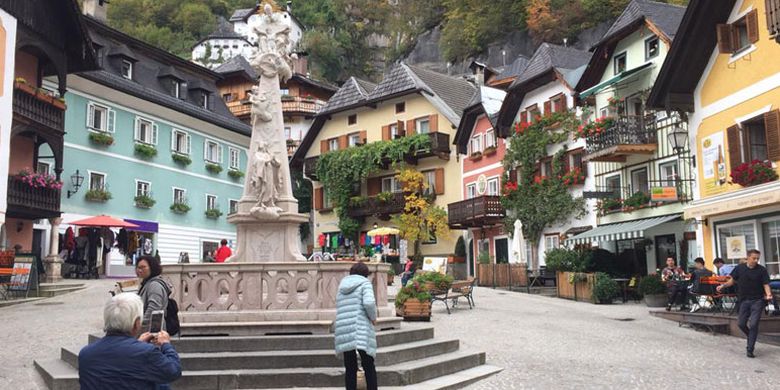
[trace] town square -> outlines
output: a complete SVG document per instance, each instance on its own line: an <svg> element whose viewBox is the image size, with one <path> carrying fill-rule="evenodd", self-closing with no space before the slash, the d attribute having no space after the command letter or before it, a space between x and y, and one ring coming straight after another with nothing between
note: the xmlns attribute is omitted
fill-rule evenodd
<svg viewBox="0 0 780 390"><path fill-rule="evenodd" d="M0 0L0 197L0 311L4 324L1 389L566 389L708 387L773 388L780 378L780 65L780 0L428 0Z"/></svg>

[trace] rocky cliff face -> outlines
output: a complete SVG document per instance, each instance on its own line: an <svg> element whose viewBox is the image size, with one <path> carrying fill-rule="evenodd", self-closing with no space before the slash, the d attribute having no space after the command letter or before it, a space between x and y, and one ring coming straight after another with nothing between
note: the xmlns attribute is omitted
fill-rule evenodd
<svg viewBox="0 0 780 390"><path fill-rule="evenodd" d="M441 29L437 27L420 35L414 48L403 60L407 63L421 66L436 71L453 75L469 73L468 66L474 60L485 63L492 67L497 68L511 64L520 54L530 58L538 46L526 31L517 31L509 33L488 46L487 52L475 57L468 58L456 63L449 64L443 56L440 45ZM598 41L609 28L613 21L608 21L580 33L575 42L569 42L570 46L583 50L587 50Z"/></svg>

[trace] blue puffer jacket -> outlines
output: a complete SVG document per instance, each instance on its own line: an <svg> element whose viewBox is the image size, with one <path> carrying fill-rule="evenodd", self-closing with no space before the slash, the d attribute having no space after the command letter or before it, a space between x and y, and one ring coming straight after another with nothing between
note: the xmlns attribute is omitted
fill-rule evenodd
<svg viewBox="0 0 780 390"><path fill-rule="evenodd" d="M337 311L335 323L335 352L340 355L344 352L352 350L362 350L372 357L376 356L376 339L374 327L372 323L377 317L377 307L371 283L367 278L359 275L350 275L341 280L337 296Z"/></svg>

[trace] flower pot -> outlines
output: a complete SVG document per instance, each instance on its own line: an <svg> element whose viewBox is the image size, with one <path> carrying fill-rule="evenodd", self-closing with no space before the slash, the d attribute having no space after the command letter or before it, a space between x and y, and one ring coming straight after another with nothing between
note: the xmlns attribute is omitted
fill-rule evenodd
<svg viewBox="0 0 780 390"><path fill-rule="evenodd" d="M644 295L647 307L662 307L666 306L668 299L667 294L652 294L648 295Z"/></svg>
<svg viewBox="0 0 780 390"><path fill-rule="evenodd" d="M420 301L414 298L410 298L403 302L403 306L395 308L397 315L404 318L404 320L430 320L431 310L431 301Z"/></svg>

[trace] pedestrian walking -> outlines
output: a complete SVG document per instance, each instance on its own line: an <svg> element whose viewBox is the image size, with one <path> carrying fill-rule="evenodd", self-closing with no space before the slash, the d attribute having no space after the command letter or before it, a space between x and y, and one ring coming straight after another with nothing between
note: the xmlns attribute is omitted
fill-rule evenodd
<svg viewBox="0 0 780 390"><path fill-rule="evenodd" d="M168 303L170 294L174 287L169 284L160 276L162 272L162 267L158 259L152 256L141 256L138 260L136 267L136 275L141 280L141 284L138 293L142 300L144 313L143 312L142 323L143 329L147 329L152 312L157 310L166 311L165 315L167 316ZM163 323L163 329L165 329L165 323Z"/></svg>
<svg viewBox="0 0 780 390"><path fill-rule="evenodd" d="M217 263L223 263L232 255L232 251L228 245L228 241L225 239L221 239L221 246L218 248L214 257Z"/></svg>
<svg viewBox="0 0 780 390"><path fill-rule="evenodd" d="M759 264L760 251L752 249L747 252L748 257L745 264L739 264L730 274L731 278L725 283L717 287L718 292L733 285L737 285L738 302L739 306L738 326L747 337L746 355L750 358L755 357L754 349L759 330L759 322L767 301L771 300L772 296L769 285L769 275L765 267Z"/></svg>
<svg viewBox="0 0 780 390"><path fill-rule="evenodd" d="M357 390L357 354L359 354L367 385L367 390L376 390L378 385L374 359L376 355L376 342L375 327L377 316L377 309L372 284L368 279L369 269L364 263L359 262L351 267L349 276L345 277L340 283L336 300L337 310L335 324L335 352L343 356L345 368L345 386L347 390Z"/></svg>

